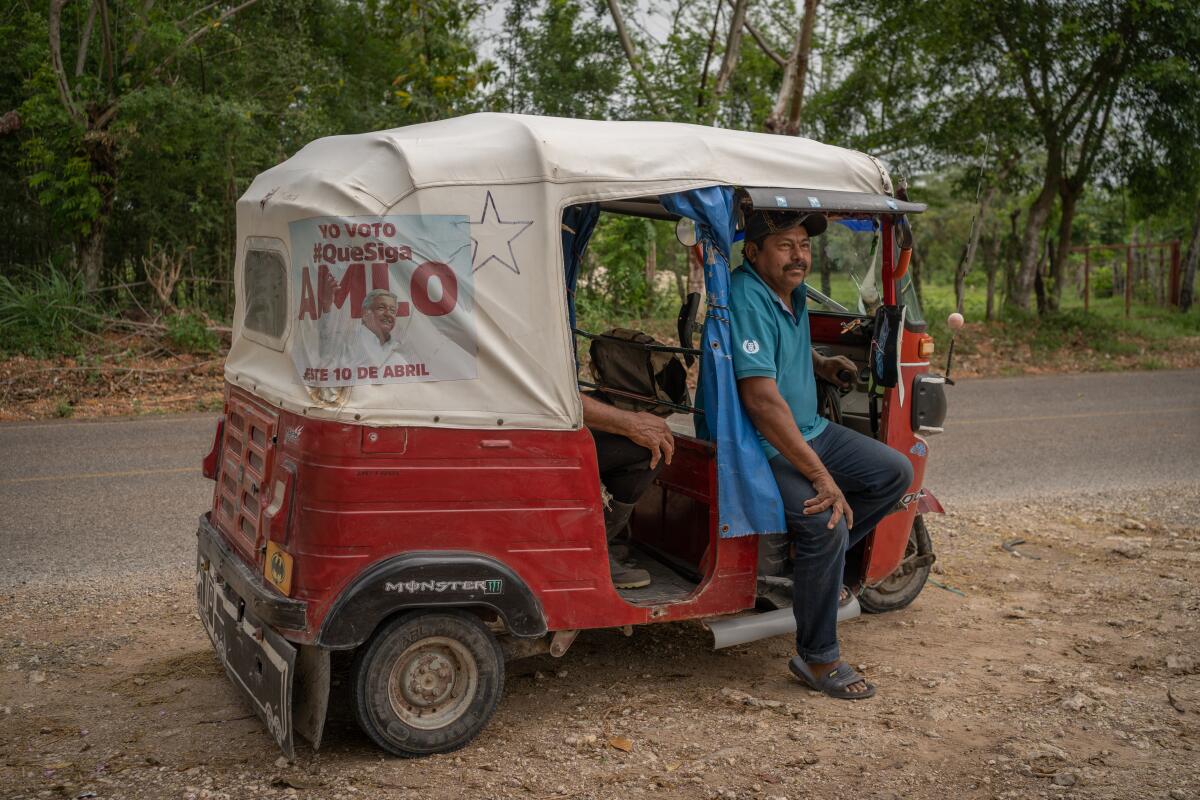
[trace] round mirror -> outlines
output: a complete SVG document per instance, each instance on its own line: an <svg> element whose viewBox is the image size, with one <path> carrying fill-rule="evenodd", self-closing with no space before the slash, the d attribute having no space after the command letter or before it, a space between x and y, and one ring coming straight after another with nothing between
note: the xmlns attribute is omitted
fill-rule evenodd
<svg viewBox="0 0 1200 800"><path fill-rule="evenodd" d="M679 219L676 225L676 235L679 242L686 247L694 247L699 241L699 236L696 224L692 219L684 217Z"/></svg>

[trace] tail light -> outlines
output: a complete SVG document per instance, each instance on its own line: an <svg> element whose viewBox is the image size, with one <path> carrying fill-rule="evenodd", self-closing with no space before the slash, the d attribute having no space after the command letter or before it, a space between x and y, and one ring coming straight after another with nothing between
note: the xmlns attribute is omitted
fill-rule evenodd
<svg viewBox="0 0 1200 800"><path fill-rule="evenodd" d="M207 478L215 481L218 473L218 469L225 419L224 415L218 418L215 437L212 447L209 452L204 458L202 462L202 474Z"/></svg>

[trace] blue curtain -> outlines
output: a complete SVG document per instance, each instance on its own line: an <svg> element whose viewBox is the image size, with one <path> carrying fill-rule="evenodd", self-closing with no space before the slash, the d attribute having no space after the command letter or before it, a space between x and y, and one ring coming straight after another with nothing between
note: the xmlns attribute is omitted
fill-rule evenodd
<svg viewBox="0 0 1200 800"><path fill-rule="evenodd" d="M697 420L698 434L716 443L720 532L722 538L786 531L783 504L775 480L751 423L739 402L731 355L731 337L728 305L730 280L729 261L736 223L733 212L733 189L719 185L659 197L666 210L697 221L704 255L705 281L708 307L703 327L699 392L704 398L705 415Z"/></svg>
<svg viewBox="0 0 1200 800"><path fill-rule="evenodd" d="M576 326L575 290L580 264L600 214L600 209L597 203L574 205L564 209L561 225L562 249L564 256L565 277L568 302L569 318L572 329Z"/></svg>

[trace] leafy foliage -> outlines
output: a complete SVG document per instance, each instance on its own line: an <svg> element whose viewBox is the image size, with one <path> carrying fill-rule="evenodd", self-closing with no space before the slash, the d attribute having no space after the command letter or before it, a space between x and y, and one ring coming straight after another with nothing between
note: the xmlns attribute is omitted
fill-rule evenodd
<svg viewBox="0 0 1200 800"><path fill-rule="evenodd" d="M167 337L171 344L183 351L195 354L209 354L214 352L220 347L220 341L216 334L208 330L204 320L197 315L185 313L169 315L164 321L167 331Z"/></svg>
<svg viewBox="0 0 1200 800"><path fill-rule="evenodd" d="M175 300L222 316L231 310L237 201L257 174L319 137L401 126L482 109L605 119L659 118L761 131L778 93L804 8L797 0L754 0L748 4L739 55L725 91L716 88L735 2L621 2L646 85L635 79L605 0L508 0L499 32L481 31L486 8L473 0L275 0L209 5L173 0L80 0L62 5L60 70L51 55L52 3L21 0L0 13L0 113L16 111L21 125L0 140L0 269L6 308L25 296L60 295L81 269L93 286L126 285L139 305L154 302L146 282L149 256L166 252L185 264ZM1085 157L1087 125L1051 131L1067 114L1077 87L1118 74L1099 54L1124 54L1106 135L1102 135L1066 236L1058 233L1064 202L1053 206L1028 242L1067 238L1066 245L1126 241L1136 227L1141 240L1188 238L1200 204L1200 5L1182 0L1071 0L1062 3L824 0L818 5L800 134L878 154L932 211L914 222L921 257L913 269L927 287L951 280L970 232L979 185L997 185L1001 195L977 225L984 231L979 247L1005 276L1020 261L1019 232L1055 153L1072 169ZM591 245L578 298L581 321L671 316L688 274L687 257L665 225L604 218ZM60 327L32 328L25 313L20 336L5 328L0 347L56 350ZM207 348L185 315L169 322L181 348ZM979 267L965 277L972 291L985 279ZM651 280L646 255L654 242L657 276ZM82 294L67 306L95 309ZM1031 64L1044 74L1030 88ZM85 313L68 330L90 325Z"/></svg>
<svg viewBox="0 0 1200 800"><path fill-rule="evenodd" d="M210 285L212 293L227 303L235 236L234 204L256 175L318 137L398 126L474 110L494 72L489 63L479 63L469 27L480 8L467 0L341 2L337 0L258 0L229 15L234 6L201 6L179 0L149 4L136 0L95 0L64 5L61 17L62 71L55 73L47 4L21 4L0 16L0 47L17 57L0 68L0 111L18 110L22 124L17 136L0 136L0 155L15 157L15 191L0 193L0 213L20 226L0 260L6 271L16 264L76 262L93 284L141 282L145 277L142 255L162 249L189 254L189 281ZM102 6L107 11L89 22L89 14ZM84 260L95 255L90 273Z"/></svg>

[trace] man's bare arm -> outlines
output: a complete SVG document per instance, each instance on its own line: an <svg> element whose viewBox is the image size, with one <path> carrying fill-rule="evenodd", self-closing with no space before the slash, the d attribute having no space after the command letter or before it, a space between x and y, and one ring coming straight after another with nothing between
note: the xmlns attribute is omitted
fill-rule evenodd
<svg viewBox="0 0 1200 800"><path fill-rule="evenodd" d="M842 493L814 451L805 441L786 402L780 394L775 380L768 377L749 377L738 380L739 396L757 430L802 474L812 482L817 496L805 502L805 513L811 515L832 508L829 528L834 528L841 517L845 515L847 527L853 527L853 514Z"/></svg>
<svg viewBox="0 0 1200 800"><path fill-rule="evenodd" d="M651 453L651 469L655 467L661 459L670 465L674 451L674 441L672 432L664 419L647 412L634 412L620 409L581 393L580 395L583 408L584 423L590 428L627 437L637 444L647 448Z"/></svg>

